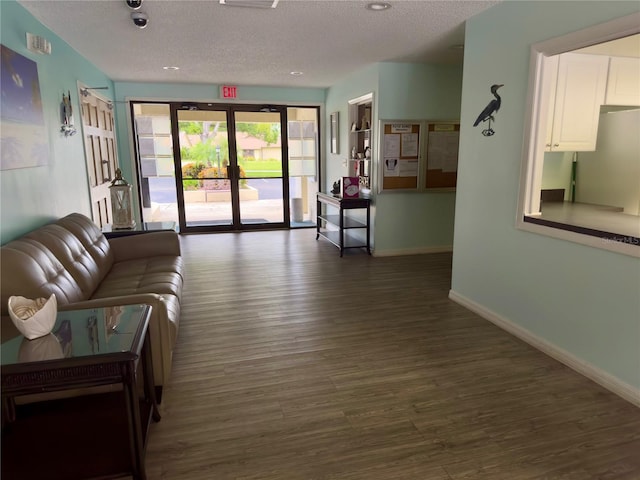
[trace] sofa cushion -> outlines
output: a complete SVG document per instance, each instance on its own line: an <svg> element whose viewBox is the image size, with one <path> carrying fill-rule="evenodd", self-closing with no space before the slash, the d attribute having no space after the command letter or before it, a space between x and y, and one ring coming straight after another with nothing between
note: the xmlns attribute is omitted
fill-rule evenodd
<svg viewBox="0 0 640 480"><path fill-rule="evenodd" d="M31 298L48 297L51 293L55 294L59 305L80 301L84 299L83 291L75 279L70 273L47 247L34 238L20 238L2 246L0 259L1 269L1 309L2 315L8 315L7 301L10 296L19 295Z"/></svg>
<svg viewBox="0 0 640 480"><path fill-rule="evenodd" d="M170 294L175 296L180 300L183 282L181 274L182 268L182 257L158 256L115 263L96 291L92 294L92 298L102 298L145 293Z"/></svg>
<svg viewBox="0 0 640 480"><path fill-rule="evenodd" d="M100 284L113 264L113 257L108 254L109 244L105 241L97 241L98 245L102 244L103 254L96 257L100 260L96 262L95 246L93 242L89 250L76 235L57 223L53 223L40 228L28 234L24 238L38 241L51 252L69 274L73 277L81 291L81 299L89 299Z"/></svg>
<svg viewBox="0 0 640 480"><path fill-rule="evenodd" d="M92 258L99 270L106 273L111 267L115 260L110 244L102 232L92 220L82 214L76 213L72 213L58 220L56 224L64 228L73 234L86 250L88 255Z"/></svg>

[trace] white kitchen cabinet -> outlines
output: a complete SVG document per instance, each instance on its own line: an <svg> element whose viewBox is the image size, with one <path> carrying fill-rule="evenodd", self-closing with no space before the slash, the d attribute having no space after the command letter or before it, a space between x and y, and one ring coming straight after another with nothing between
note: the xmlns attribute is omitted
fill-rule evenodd
<svg viewBox="0 0 640 480"><path fill-rule="evenodd" d="M640 58L626 57L610 57L609 73L608 78L605 101L605 105L621 105L640 106Z"/></svg>
<svg viewBox="0 0 640 480"><path fill-rule="evenodd" d="M545 151L592 151L596 149L596 144L600 107L604 102L607 83L609 57L605 56L570 53L566 53L557 56L557 72L555 83L555 89L551 88L552 98L549 113ZM556 61L552 56L549 61ZM551 77L552 87L554 82Z"/></svg>

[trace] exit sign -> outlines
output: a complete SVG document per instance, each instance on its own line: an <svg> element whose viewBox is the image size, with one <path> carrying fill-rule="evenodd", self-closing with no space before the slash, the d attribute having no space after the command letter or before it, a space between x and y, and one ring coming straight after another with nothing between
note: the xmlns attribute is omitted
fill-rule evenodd
<svg viewBox="0 0 640 480"><path fill-rule="evenodd" d="M225 85L220 87L221 91L221 98L226 99L233 99L237 98L237 86L229 86Z"/></svg>

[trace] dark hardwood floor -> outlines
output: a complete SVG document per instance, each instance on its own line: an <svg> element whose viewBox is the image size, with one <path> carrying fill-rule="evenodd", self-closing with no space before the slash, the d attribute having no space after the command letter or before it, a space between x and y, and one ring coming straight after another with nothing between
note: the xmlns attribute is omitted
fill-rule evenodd
<svg viewBox="0 0 640 480"><path fill-rule="evenodd" d="M512 480L640 480L640 410L448 299L452 255L442 254L373 258L360 251L348 251L340 259L338 249L306 230L182 236L186 273L182 317L170 384L164 390L161 422L152 426L146 458L148 475L151 480L332 480L448 480L471 479Z"/></svg>

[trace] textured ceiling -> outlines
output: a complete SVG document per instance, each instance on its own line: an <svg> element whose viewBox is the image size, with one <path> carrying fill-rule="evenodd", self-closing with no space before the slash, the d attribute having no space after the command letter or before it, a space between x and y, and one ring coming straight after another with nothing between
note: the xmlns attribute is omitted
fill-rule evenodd
<svg viewBox="0 0 640 480"><path fill-rule="evenodd" d="M451 46L464 43L464 20L499 2L475 0L468 1L390 0L392 8L381 12L367 11L364 0L280 0L276 9L259 9L219 5L219 0L144 0L141 8L150 18L146 29L137 29L130 18L131 11L124 0L20 0L19 4L115 81L202 83L276 86L328 87L353 72L375 62L392 61L461 64L464 52ZM163 70L162 66L179 66L177 71ZM302 76L291 76L290 71L302 71Z"/></svg>

